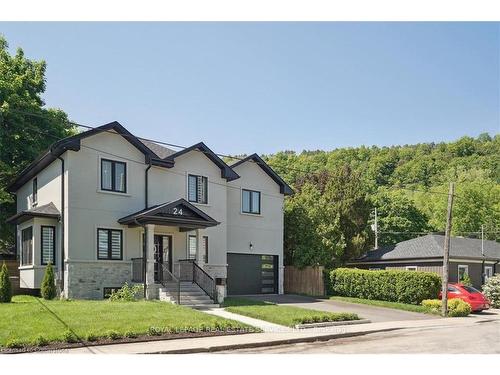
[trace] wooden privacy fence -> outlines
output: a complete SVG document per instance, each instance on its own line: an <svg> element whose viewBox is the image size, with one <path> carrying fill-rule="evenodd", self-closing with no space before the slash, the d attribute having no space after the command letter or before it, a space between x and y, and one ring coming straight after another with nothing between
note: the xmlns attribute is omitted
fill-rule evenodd
<svg viewBox="0 0 500 375"><path fill-rule="evenodd" d="M284 270L284 292L288 293L305 294L315 296L321 296L326 295L323 274L324 266L306 267L302 269L292 266L286 266Z"/></svg>
<svg viewBox="0 0 500 375"><path fill-rule="evenodd" d="M14 260L8 259L6 260L0 260L0 266L2 266L3 262L5 262L7 266L12 287L12 293L13 295L20 294L19 276L19 272L18 268L19 264L17 260Z"/></svg>

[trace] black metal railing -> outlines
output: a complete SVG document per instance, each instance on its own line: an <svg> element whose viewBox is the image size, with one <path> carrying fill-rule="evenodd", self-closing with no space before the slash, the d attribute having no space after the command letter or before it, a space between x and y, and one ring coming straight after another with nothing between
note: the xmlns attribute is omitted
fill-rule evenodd
<svg viewBox="0 0 500 375"><path fill-rule="evenodd" d="M162 286L166 288L169 293L174 299L177 304L180 304L181 300L181 295L180 280L176 277L173 274L169 269L168 264L161 264L162 270L160 277L160 282Z"/></svg>
<svg viewBox="0 0 500 375"><path fill-rule="evenodd" d="M193 266L194 260L192 259L180 259L178 265L178 276L181 281L188 281L192 282L193 280Z"/></svg>
<svg viewBox="0 0 500 375"><path fill-rule="evenodd" d="M144 280L143 258L132 258L132 282L143 282Z"/></svg>
<svg viewBox="0 0 500 375"><path fill-rule="evenodd" d="M195 262L192 262L192 273L193 277L192 281L198 285L216 304L217 302L217 298L216 283L214 278L213 278Z"/></svg>

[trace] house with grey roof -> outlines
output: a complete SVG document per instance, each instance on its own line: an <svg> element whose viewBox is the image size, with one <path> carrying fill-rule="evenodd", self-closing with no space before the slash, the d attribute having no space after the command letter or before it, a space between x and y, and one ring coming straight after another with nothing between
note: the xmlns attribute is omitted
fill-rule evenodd
<svg viewBox="0 0 500 375"><path fill-rule="evenodd" d="M376 270L387 269L435 272L442 275L445 235L430 234L400 242L394 245L371 250L361 257L347 264L349 266L364 269ZM449 268L449 282L459 282L467 273L475 287L480 288L489 277L500 272L500 244L494 241L460 237L451 237L450 243Z"/></svg>
<svg viewBox="0 0 500 375"><path fill-rule="evenodd" d="M294 192L256 153L229 166L202 141L177 152L149 140L137 138L116 121L58 141L17 176L7 189L17 197L17 213L7 220L16 227L19 262L20 285L26 292L39 290L46 267L50 262L55 268L58 289L63 297L100 299L126 283L143 284L146 298L167 300L181 304L204 305L222 301L227 294L283 293L283 206L285 196Z"/></svg>

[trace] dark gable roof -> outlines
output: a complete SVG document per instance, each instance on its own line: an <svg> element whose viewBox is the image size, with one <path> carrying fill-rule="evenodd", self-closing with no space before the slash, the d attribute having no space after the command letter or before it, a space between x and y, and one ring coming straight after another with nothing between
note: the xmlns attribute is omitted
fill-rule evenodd
<svg viewBox="0 0 500 375"><path fill-rule="evenodd" d="M294 193L291 187L261 158L257 154L253 154L231 165L231 168L234 168L248 161L252 162L253 161L280 186L280 193L286 195L291 195Z"/></svg>
<svg viewBox="0 0 500 375"><path fill-rule="evenodd" d="M359 263L375 261L407 259L436 258L443 257L444 235L430 234L401 242L395 245L383 247L376 250L371 250L364 256L353 261ZM481 252L481 240L461 237L451 237L450 246L450 258L474 258L483 259ZM489 259L500 259L500 244L494 241L484 240L484 258Z"/></svg>
<svg viewBox="0 0 500 375"><path fill-rule="evenodd" d="M28 210L24 210L11 217L6 220L7 223L18 224L30 219L34 217L40 217L60 219L60 213L59 211L52 202L45 205L38 206Z"/></svg>
<svg viewBox="0 0 500 375"><path fill-rule="evenodd" d="M175 153L175 151L151 141L139 138L140 142L141 142L158 156L159 158L164 159L171 155Z"/></svg>
<svg viewBox="0 0 500 375"><path fill-rule="evenodd" d="M169 168L174 166L172 162L164 159L158 155L116 121L109 123L101 126L55 142L46 152L41 155L19 174L16 179L7 186L7 190L13 193L51 163L68 150L76 151L80 151L80 140L92 136L105 131L114 131L124 137L130 143L145 155L146 163Z"/></svg>
<svg viewBox="0 0 500 375"><path fill-rule="evenodd" d="M163 160L169 160L174 162L176 158L189 152L196 150L202 151L207 158L208 158L220 168L221 172L221 177L226 179L227 181L231 181L236 179L240 177L236 172L221 159L207 146L202 142L196 144L179 151L172 154Z"/></svg>
<svg viewBox="0 0 500 375"><path fill-rule="evenodd" d="M181 228L205 228L218 225L220 223L184 199L180 198L178 200L157 205L139 211L117 220L119 224L130 225L134 226L138 224L156 223L158 224L179 226ZM174 209L179 210L180 209L184 210L184 214L174 214Z"/></svg>

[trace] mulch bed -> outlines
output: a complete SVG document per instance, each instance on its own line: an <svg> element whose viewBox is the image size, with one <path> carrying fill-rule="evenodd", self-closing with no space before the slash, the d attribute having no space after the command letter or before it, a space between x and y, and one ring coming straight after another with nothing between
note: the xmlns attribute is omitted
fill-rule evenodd
<svg viewBox="0 0 500 375"><path fill-rule="evenodd" d="M53 353L62 352L66 349L85 347L89 347L89 353L92 346L141 342L169 340L189 338L197 338L245 334L250 333L256 333L256 331L241 329L242 330L224 331L190 332L184 332L164 334L157 336L139 335L135 338L127 338L125 337L116 339L102 338L90 342L84 340L74 343L58 342L54 342L42 347L38 346L26 346L22 348L6 348L0 347L0 354L14 354L36 352L51 352Z"/></svg>

